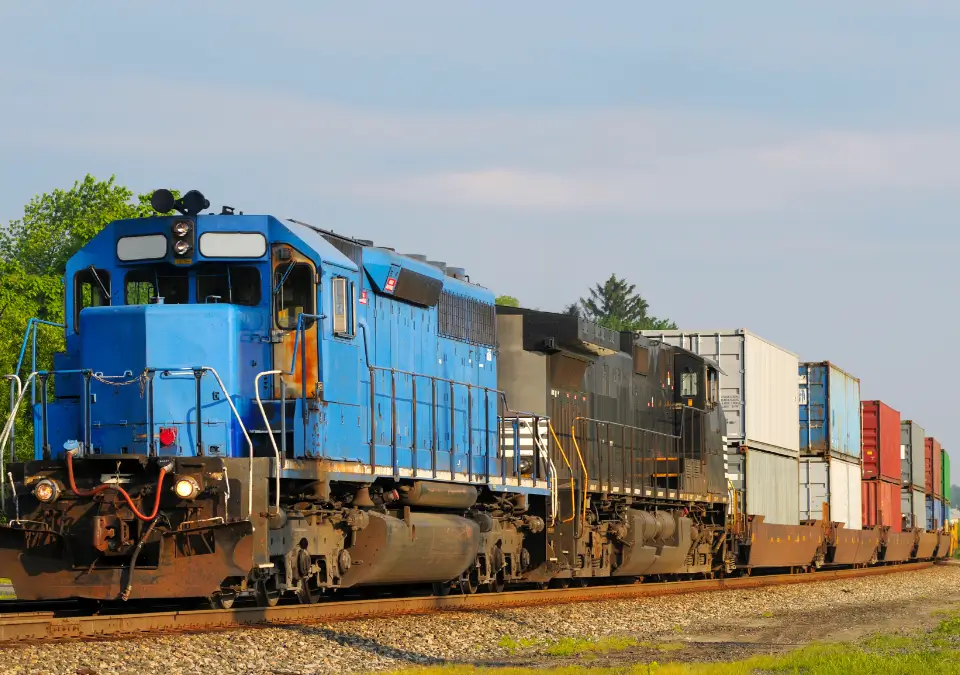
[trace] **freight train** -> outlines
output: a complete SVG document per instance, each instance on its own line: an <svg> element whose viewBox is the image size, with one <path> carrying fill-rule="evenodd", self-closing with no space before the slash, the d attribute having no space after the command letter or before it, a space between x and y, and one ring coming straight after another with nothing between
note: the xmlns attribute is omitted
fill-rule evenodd
<svg viewBox="0 0 960 675"><path fill-rule="evenodd" d="M741 574L774 567L810 571L825 565L861 565L943 557L950 538L941 532L846 529L828 519L778 525L746 511L726 475L726 429L717 362L662 340L607 329L575 316L495 305L492 292L470 281L463 270L294 221L232 212L204 213L210 203L195 190L178 199L159 189L152 199L159 216L111 222L66 264L65 350L55 355L52 368L9 376L17 395L0 438L0 447L14 446L16 411L32 400L35 458L3 468L5 522L0 528L0 575L10 578L19 599L204 598L225 609L240 596L270 607L286 596L309 604L342 588L432 586L434 593L493 591L520 584L544 586Z"/></svg>

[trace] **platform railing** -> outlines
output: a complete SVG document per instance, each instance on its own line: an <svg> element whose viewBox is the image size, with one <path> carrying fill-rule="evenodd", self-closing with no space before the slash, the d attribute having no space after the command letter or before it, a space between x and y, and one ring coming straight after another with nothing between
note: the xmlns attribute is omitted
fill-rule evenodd
<svg viewBox="0 0 960 675"><path fill-rule="evenodd" d="M139 385L146 401L148 444L148 456L157 457L154 412L154 380L157 374L173 377L192 376L195 381L196 403L196 456L203 456L205 452L202 443L202 409L201 380L207 374L213 375L248 445L249 466L248 479L248 519L253 515L253 465L254 449L252 440L238 411L218 372L211 366L192 367L146 368L135 378L132 371L127 371L120 375L107 375L87 369L33 371L21 385L17 377L12 375L20 391L0 435L0 448L4 448L13 434L14 422L23 400L28 386L36 380L40 382L40 400L41 450L43 459L50 459L52 455L49 439L48 385L51 378L60 375L79 375L83 377L82 416L82 455L92 449L91 382L96 381L113 386ZM2 455L0 451L0 471L3 471Z"/></svg>

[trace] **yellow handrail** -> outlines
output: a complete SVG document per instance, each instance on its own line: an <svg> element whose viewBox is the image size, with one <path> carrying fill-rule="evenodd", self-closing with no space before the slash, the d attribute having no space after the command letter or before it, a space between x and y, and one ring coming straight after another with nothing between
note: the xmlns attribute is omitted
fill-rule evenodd
<svg viewBox="0 0 960 675"><path fill-rule="evenodd" d="M548 420L548 428L567 467L570 471L571 475L571 514L570 518L560 521L564 523L570 522L576 517L575 494L572 467L564 450L557 436L550 420Z"/></svg>
<svg viewBox="0 0 960 675"><path fill-rule="evenodd" d="M582 522L585 527L586 521L587 496L588 488L588 483L589 479L588 475L588 471L586 467L576 438L575 429L576 422L586 418L580 417L576 417L571 426L571 432L572 438L584 475L582 511Z"/></svg>

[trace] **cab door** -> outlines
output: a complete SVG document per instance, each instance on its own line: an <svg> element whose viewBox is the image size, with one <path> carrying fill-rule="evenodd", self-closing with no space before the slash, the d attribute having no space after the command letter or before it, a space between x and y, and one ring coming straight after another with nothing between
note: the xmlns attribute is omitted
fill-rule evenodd
<svg viewBox="0 0 960 675"><path fill-rule="evenodd" d="M322 392L319 364L318 320L314 317L318 314L316 305L318 276L314 263L291 246L284 244L273 245L271 285L272 293L274 344L274 367L283 371L282 380L285 387L287 401L302 397L304 381L308 399L317 399ZM274 398L281 398L280 378L274 378Z"/></svg>

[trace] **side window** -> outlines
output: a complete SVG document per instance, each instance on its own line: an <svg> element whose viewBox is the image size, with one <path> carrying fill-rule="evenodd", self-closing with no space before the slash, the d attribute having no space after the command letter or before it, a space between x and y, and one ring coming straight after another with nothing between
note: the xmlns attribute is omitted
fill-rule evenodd
<svg viewBox="0 0 960 675"><path fill-rule="evenodd" d="M337 277L332 280L331 287L332 291L333 317L333 333L339 336L354 337L355 331L354 284L344 277Z"/></svg>
<svg viewBox="0 0 960 675"><path fill-rule="evenodd" d="M311 266L304 263L286 263L278 266L274 272L274 288L276 321L278 328L285 330L296 330L300 314L315 314L315 300L313 273ZM312 326L314 319L305 319L303 324L304 328Z"/></svg>
<svg viewBox="0 0 960 675"><path fill-rule="evenodd" d="M695 372L686 371L681 374L681 396L690 397L696 396L698 392L698 374Z"/></svg>
<svg viewBox="0 0 960 675"><path fill-rule="evenodd" d="M110 297L110 275L107 270L91 268L77 272L74 278L74 331L79 333L79 318L81 310L90 307L108 306L111 304Z"/></svg>
<svg viewBox="0 0 960 675"><path fill-rule="evenodd" d="M718 372L712 369L708 370L708 385L707 392L708 402L715 405L719 400L719 393Z"/></svg>

